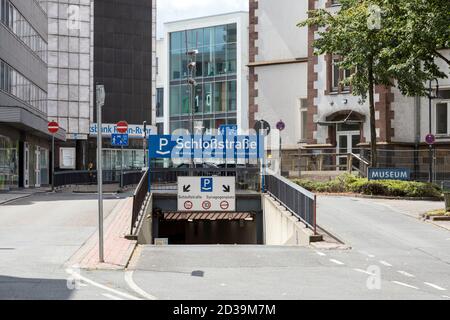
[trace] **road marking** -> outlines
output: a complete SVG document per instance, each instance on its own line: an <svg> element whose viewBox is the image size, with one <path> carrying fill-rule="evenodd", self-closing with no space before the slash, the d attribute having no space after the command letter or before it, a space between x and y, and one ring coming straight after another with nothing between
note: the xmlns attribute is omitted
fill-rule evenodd
<svg viewBox="0 0 450 320"><path fill-rule="evenodd" d="M133 271L127 271L125 274L125 280L129 287L134 291L143 297L149 300L158 300L156 297L150 294L149 294L138 286L134 281L133 278Z"/></svg>
<svg viewBox="0 0 450 320"><path fill-rule="evenodd" d="M415 276L407 272L403 271L397 271L398 273L407 277L414 278L415 278Z"/></svg>
<svg viewBox="0 0 450 320"><path fill-rule="evenodd" d="M372 276L373 276L373 274L365 270L360 269L356 268L357 269L352 269L357 272L366 274Z"/></svg>
<svg viewBox="0 0 450 320"><path fill-rule="evenodd" d="M418 290L419 290L419 288L408 284L397 281L392 281L392 283L402 286L413 289Z"/></svg>
<svg viewBox="0 0 450 320"><path fill-rule="evenodd" d="M344 263L338 260L334 259L330 259L329 261L338 265L346 265Z"/></svg>
<svg viewBox="0 0 450 320"><path fill-rule="evenodd" d="M424 282L424 284L437 290L442 291L447 291L447 289L446 289L434 284L426 282Z"/></svg>
<svg viewBox="0 0 450 320"><path fill-rule="evenodd" d="M75 279L84 281L85 282L103 290L105 290L117 295L121 296L127 299L134 300L143 300L141 299L136 297L108 287L104 285L100 284L81 275L68 268L66 271L69 274Z"/></svg>
<svg viewBox="0 0 450 320"><path fill-rule="evenodd" d="M370 258L375 258L375 255L373 255L364 251L359 251L360 253Z"/></svg>
<svg viewBox="0 0 450 320"><path fill-rule="evenodd" d="M323 257L327 255L326 254L318 251L315 252L318 254L318 255Z"/></svg>
<svg viewBox="0 0 450 320"><path fill-rule="evenodd" d="M381 262L379 263L387 267L391 267L393 266L389 263L385 261L382 260L378 262Z"/></svg>
<svg viewBox="0 0 450 320"><path fill-rule="evenodd" d="M103 296L112 300L125 300L123 299L110 294L102 294Z"/></svg>

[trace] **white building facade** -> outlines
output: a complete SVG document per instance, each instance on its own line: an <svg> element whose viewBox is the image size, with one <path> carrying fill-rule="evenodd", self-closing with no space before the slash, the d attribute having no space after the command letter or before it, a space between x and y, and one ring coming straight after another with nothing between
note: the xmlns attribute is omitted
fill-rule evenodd
<svg viewBox="0 0 450 320"><path fill-rule="evenodd" d="M161 52L158 59L164 82L164 133L170 133L177 130L191 130L192 119L194 119L194 131L200 130L206 134L211 134L224 125L236 125L243 132L248 131L248 12L237 12L226 14L167 23L165 23L165 40L160 43ZM198 50L196 57L196 85L194 97L195 105L189 99L189 87L187 83L187 71L188 58L186 54L188 50Z"/></svg>

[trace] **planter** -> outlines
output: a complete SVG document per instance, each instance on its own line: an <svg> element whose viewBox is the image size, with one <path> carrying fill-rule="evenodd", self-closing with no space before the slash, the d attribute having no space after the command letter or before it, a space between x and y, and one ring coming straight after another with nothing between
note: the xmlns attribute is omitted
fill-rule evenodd
<svg viewBox="0 0 450 320"><path fill-rule="evenodd" d="M445 192L444 194L445 204L445 208L446 212L450 212L450 192Z"/></svg>

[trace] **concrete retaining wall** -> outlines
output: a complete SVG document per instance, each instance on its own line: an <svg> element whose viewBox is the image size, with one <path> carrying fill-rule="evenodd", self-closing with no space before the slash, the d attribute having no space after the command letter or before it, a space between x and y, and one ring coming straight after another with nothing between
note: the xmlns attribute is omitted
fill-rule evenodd
<svg viewBox="0 0 450 320"><path fill-rule="evenodd" d="M306 225L301 222L275 200L275 199L268 195L263 195L262 199L264 211L264 223L265 245L280 246L308 246L313 241L314 237L313 232L306 227Z"/></svg>

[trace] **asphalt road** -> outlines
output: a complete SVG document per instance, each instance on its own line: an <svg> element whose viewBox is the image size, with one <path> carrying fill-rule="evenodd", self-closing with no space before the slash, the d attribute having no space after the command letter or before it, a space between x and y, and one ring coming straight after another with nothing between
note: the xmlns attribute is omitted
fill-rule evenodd
<svg viewBox="0 0 450 320"><path fill-rule="evenodd" d="M95 195L87 195L65 194L39 194L4 205L0 205L0 299L109 299L101 294L104 292L97 288L80 283L79 290L70 290L67 285L70 276L64 268L64 264L97 229L97 199ZM105 205L105 216L109 214L118 203L119 199L115 196L106 196Z"/></svg>
<svg viewBox="0 0 450 320"><path fill-rule="evenodd" d="M139 247L128 271L82 271L65 269L64 264L70 257L95 231L97 223L96 196L58 194L54 195L38 195L0 207L0 299L99 299L116 300L139 299L223 299L227 300L246 299L399 299L450 299L450 232L402 213L394 208L365 199L330 197L319 197L318 223L352 246L351 250L322 250L314 248L247 246L201 246ZM119 200L114 195L105 202L105 212L110 212ZM73 283L76 287L70 288L72 273L80 273L81 278Z"/></svg>
<svg viewBox="0 0 450 320"><path fill-rule="evenodd" d="M128 274L128 281L124 281L116 274L103 273L103 278L116 277L117 285L125 287L134 287L156 299L355 299L432 299L450 299L450 232L407 215L387 206L364 199L322 197L319 201L319 223L345 241L353 249L349 250L320 250L311 248L222 246L196 247L173 246L169 247L142 246L132 274Z"/></svg>

